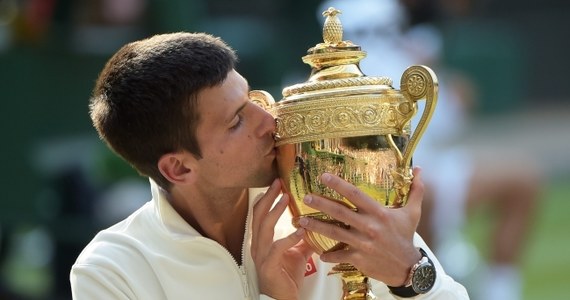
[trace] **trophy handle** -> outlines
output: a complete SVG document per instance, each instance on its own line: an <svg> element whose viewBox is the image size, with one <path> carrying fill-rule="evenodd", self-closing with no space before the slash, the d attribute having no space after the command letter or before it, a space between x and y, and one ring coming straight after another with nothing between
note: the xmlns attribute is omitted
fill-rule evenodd
<svg viewBox="0 0 570 300"><path fill-rule="evenodd" d="M412 132L412 134L402 153L394 142L391 134L387 135L387 139L392 149L395 151L397 159L397 167L392 173L394 184L397 194L397 198L394 203L394 207L400 207L405 204L410 187L412 178L411 169L411 163L412 155L433 114L437 100L438 88L438 82L435 73L429 68L425 66L411 66L403 72L401 79L401 92L410 105L401 105L401 113L409 115L409 119L401 125L400 132L403 132L405 127L413 116L417 110L417 100L426 99L426 104L421 117L416 128Z"/></svg>
<svg viewBox="0 0 570 300"><path fill-rule="evenodd" d="M408 101L412 102L414 107L417 107L417 100L426 99L426 104L421 117L416 128L414 129L411 137L404 150L402 160L402 167L410 167L412 156L421 137L425 131L436 107L438 92L438 82L435 73L429 68L425 66L411 66L403 72L401 79L401 86L400 88L403 95Z"/></svg>
<svg viewBox="0 0 570 300"><path fill-rule="evenodd" d="M248 93L250 101L265 109L266 111L270 112L275 102L273 97L268 92L261 90L252 90Z"/></svg>

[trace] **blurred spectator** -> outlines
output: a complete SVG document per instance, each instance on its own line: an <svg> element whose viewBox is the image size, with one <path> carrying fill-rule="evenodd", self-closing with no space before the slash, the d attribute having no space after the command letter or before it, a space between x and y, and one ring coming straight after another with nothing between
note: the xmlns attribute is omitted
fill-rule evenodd
<svg viewBox="0 0 570 300"><path fill-rule="evenodd" d="M9 244L8 246L9 238L7 232L6 226L0 226L0 266L3 266L8 255ZM15 292L13 290L8 284L7 285L3 277L0 281L0 300L23 300L24 298L19 295Z"/></svg>
<svg viewBox="0 0 570 300"><path fill-rule="evenodd" d="M44 41L50 29L56 4L56 0L38 0L18 1L4 0L4 6L14 14L14 29L17 33L15 35L19 42L22 42L28 44L38 44Z"/></svg>
<svg viewBox="0 0 570 300"><path fill-rule="evenodd" d="M81 1L75 5L75 9L73 17L75 25L72 33L72 46L74 50L81 53L100 54L111 54L123 44L130 41L144 37L146 34L144 24L147 11L147 0L91 0L89 1Z"/></svg>
<svg viewBox="0 0 570 300"><path fill-rule="evenodd" d="M474 289L469 292L476 299L522 300L522 287L518 266L535 210L541 186L540 174L531 159L525 157L505 156L482 159L457 143L468 125L470 111L475 103L477 89L467 77L451 70L442 64L443 37L438 28L431 23L439 10L456 10L465 13L465 5L448 8L436 8L436 1L358 0L351 1L329 0L322 3L319 13L332 6L342 11L341 20L344 30L344 39L359 44L368 56L359 64L363 72L371 76L390 76L394 82L394 87L398 89L401 75L408 66L422 64L433 68L439 79L439 96L434 115L414 155L414 164L422 166L427 193L424 199L424 208L422 221L418 230L440 257L444 267L460 281L472 278L478 254L461 233L469 212L483 205L490 205L496 220L489 252L488 267L482 282L463 282ZM423 101L420 101L419 118L423 109Z"/></svg>
<svg viewBox="0 0 570 300"><path fill-rule="evenodd" d="M97 138L80 136L79 137L56 140L51 139L35 145L34 165L37 172L45 178L44 190L35 207L41 222L49 232L49 237L53 245L53 255L49 255L51 276L50 291L53 299L68 299L72 296L69 281L69 270L82 249L100 228L108 227L130 214L150 199L150 191L145 181L125 163L117 158L107 149L101 146ZM48 255L47 247L33 247L36 251L41 248L42 254Z"/></svg>

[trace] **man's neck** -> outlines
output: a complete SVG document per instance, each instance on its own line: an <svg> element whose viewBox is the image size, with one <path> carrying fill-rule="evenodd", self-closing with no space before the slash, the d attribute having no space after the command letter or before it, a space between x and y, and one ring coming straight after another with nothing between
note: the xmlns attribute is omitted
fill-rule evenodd
<svg viewBox="0 0 570 300"><path fill-rule="evenodd" d="M214 240L229 251L237 262L241 265L241 255L245 230L245 226L249 205L247 188L240 190L207 192L196 190L183 192L173 188L171 203L175 210L181 215L183 219L205 237Z"/></svg>

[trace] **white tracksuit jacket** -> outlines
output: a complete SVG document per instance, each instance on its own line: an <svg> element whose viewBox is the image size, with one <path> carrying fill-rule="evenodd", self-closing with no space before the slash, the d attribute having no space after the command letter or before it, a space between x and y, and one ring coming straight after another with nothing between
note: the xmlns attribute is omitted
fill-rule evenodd
<svg viewBox="0 0 570 300"><path fill-rule="evenodd" d="M250 189L250 211L248 218L242 257L243 265L239 266L227 250L211 239L203 237L185 222L172 207L166 198L166 193L151 181L151 187L153 200L147 203L123 221L99 233L84 249L73 266L70 275L73 298L78 300L143 299L153 300L166 299L271 299L259 294L256 271L250 252L250 238L251 208L255 198L265 189ZM333 265L321 262L314 254L307 264L307 270L300 299L341 299L342 287L339 275L326 276ZM464 287L445 274L439 263L420 237L416 235L415 240L416 245L426 250L438 268L436 284L430 292L413 299L469 299ZM280 238L295 230L291 224L290 216L284 214L276 228L275 239ZM399 299L390 293L383 283L372 280L373 292L380 299Z"/></svg>

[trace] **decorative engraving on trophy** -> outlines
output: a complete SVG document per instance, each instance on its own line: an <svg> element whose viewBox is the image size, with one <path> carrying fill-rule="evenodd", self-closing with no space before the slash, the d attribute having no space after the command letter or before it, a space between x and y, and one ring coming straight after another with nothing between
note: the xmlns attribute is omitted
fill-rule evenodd
<svg viewBox="0 0 570 300"><path fill-rule="evenodd" d="M316 100L311 103L295 103L294 107L285 105L277 106L276 111L278 118L276 133L279 138L277 145L303 142L330 137L355 136L372 133L381 135L392 134L399 135L405 133L404 128L414 113L413 104L407 102L383 101L383 97L377 96L370 97L360 96L352 96L337 100L331 104L324 99Z"/></svg>
<svg viewBox="0 0 570 300"><path fill-rule="evenodd" d="M379 123L380 121L380 115L377 110L373 105L364 105L361 107L362 113L361 115L362 119L363 125L368 126L374 126L374 125ZM384 109L387 107L383 107Z"/></svg>
<svg viewBox="0 0 570 300"><path fill-rule="evenodd" d="M334 109L331 113L331 126L336 129L340 129L349 127L354 124L358 122L356 115L359 113L358 110L354 110L350 107L338 107Z"/></svg>
<svg viewBox="0 0 570 300"><path fill-rule="evenodd" d="M283 89L282 93L284 97L304 93L315 91L320 91L328 89L333 89L346 87L363 86L369 86L380 85L391 86L393 82L391 78L387 77L357 77L353 78L347 78L333 79L325 81L320 81L310 82L299 84L294 85Z"/></svg>
<svg viewBox="0 0 570 300"><path fill-rule="evenodd" d="M307 127L309 131L316 133L320 133L325 131L326 129L327 117L324 111L319 110L317 111L312 111L307 114L305 118L306 120L305 124Z"/></svg>
<svg viewBox="0 0 570 300"><path fill-rule="evenodd" d="M433 98L437 96L438 87L438 83L435 79L435 75L432 70L422 66L411 66L406 70L402 76L401 85L401 92L409 94L410 98L417 99L421 99L425 97Z"/></svg>
<svg viewBox="0 0 570 300"><path fill-rule="evenodd" d="M426 81L424 77L419 74L413 74L408 78L407 82L408 88L409 91L412 96L421 96L421 94L425 91L426 85Z"/></svg>

